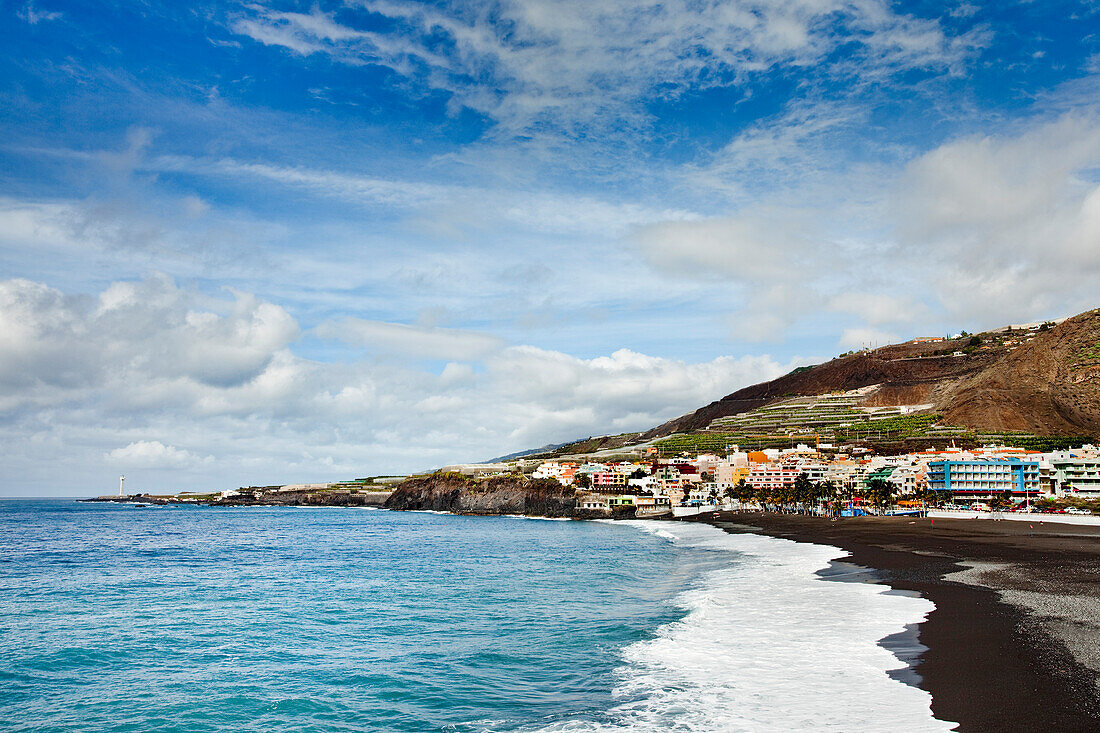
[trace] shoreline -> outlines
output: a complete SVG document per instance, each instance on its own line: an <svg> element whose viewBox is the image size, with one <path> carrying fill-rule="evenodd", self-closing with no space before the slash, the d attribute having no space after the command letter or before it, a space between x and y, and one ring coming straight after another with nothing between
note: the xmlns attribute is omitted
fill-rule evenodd
<svg viewBox="0 0 1100 733"><path fill-rule="evenodd" d="M819 517L730 512L683 520L703 522L732 533L751 532L803 542L836 546L849 554L839 562L868 569L882 583L898 591L919 593L936 607L916 628L916 639L924 649L915 655L912 683L931 694L933 716L958 724L958 731L1060 730L1087 731L1100 729L1100 668L1094 650L1100 631L1100 528L968 520L866 517L832 521ZM822 578L851 582L825 573Z"/></svg>
<svg viewBox="0 0 1100 733"><path fill-rule="evenodd" d="M1100 527L982 520L903 517L861 517L832 521L820 517L726 511L672 520L705 523L731 533L753 533L841 549L843 553L818 575L835 582L875 582L900 593L916 594L932 602L936 608L911 629L878 641L906 667L887 674L930 693L933 717L955 724L960 732L1028 730L1091 731L1100 727ZM442 514L550 518L541 516L435 510Z"/></svg>

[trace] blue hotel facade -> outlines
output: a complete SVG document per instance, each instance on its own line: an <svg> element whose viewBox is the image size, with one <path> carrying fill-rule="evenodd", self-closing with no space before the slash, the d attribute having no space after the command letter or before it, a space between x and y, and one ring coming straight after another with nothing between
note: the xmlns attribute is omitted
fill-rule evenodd
<svg viewBox="0 0 1100 733"><path fill-rule="evenodd" d="M1018 458L1010 457L978 460L951 460L935 461L929 464L927 476L928 487L934 491L946 491L961 499L975 499L990 498L993 494L1010 491L1014 497L1022 498L1040 493L1040 471L1038 462L1023 461Z"/></svg>

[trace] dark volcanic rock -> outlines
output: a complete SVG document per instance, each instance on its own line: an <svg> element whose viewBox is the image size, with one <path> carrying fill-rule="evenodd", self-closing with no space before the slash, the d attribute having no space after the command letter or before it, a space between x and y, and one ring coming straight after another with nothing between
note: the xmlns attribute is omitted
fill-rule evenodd
<svg viewBox="0 0 1100 733"><path fill-rule="evenodd" d="M443 511L464 514L517 514L548 517L576 517L575 489L561 485L553 479L530 479L517 475L501 476L477 481L458 474L438 474L409 479L397 485L384 506L389 509Z"/></svg>
<svg viewBox="0 0 1100 733"><path fill-rule="evenodd" d="M367 506L382 506L389 495L387 492L316 491L315 491L304 490L296 491L265 492L254 496L236 495L210 502L215 506L344 506L348 507Z"/></svg>

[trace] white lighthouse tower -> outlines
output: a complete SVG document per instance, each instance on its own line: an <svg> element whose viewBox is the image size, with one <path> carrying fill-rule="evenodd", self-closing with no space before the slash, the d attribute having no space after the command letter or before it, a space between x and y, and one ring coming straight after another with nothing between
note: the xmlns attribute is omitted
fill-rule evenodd
<svg viewBox="0 0 1100 733"><path fill-rule="evenodd" d="M120 497L124 495L124 486L125 476L123 475L121 476L120 477L120 484L119 495Z"/></svg>

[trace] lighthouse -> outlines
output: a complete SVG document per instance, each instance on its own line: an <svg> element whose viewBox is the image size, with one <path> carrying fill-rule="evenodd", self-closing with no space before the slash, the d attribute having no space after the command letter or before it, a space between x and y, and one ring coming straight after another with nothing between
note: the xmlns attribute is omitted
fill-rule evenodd
<svg viewBox="0 0 1100 733"><path fill-rule="evenodd" d="M124 495L123 493L125 477L124 475L120 477L120 484L119 495L120 497Z"/></svg>

